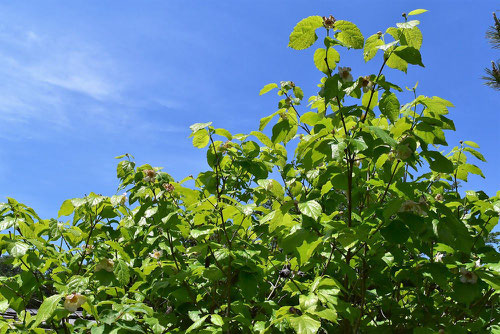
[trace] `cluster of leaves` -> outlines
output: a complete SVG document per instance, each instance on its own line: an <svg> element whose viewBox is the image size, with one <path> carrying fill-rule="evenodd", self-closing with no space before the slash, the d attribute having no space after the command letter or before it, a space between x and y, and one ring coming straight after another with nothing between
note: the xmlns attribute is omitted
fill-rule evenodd
<svg viewBox="0 0 500 334"><path fill-rule="evenodd" d="M482 77L486 85L497 90L500 90L500 79L499 60L495 61L491 61L491 68L485 68L486 75ZM494 49L500 49L500 21L497 17L495 11L493 14L494 25L490 26L486 34L486 37L489 41Z"/></svg>
<svg viewBox="0 0 500 334"><path fill-rule="evenodd" d="M300 87L289 81L264 86L261 95L277 88L278 110L260 121L259 131L235 135L204 122L191 126L193 146L206 149L209 170L178 182L160 169L148 165L136 166L130 155L121 156L117 171L121 189L128 193L109 197L93 194L63 202L57 219L41 220L32 209L12 199L1 205L0 249L9 253L20 273L0 278L0 311L10 307L18 313L18 320L1 320L0 332L171 333L408 333L499 332L500 253L487 244L500 213L500 193L490 199L483 191L458 192L470 173L483 175L470 159L485 160L473 142L464 141L445 155L440 148L447 145L444 130L454 130L454 123L446 116L451 103L439 97L416 96L416 87L409 89L409 101L401 105L399 99L407 98L400 87L388 81L382 70L388 67L406 72L409 64L423 66L419 50L422 43L419 21L406 18L426 12L418 9L405 15L405 21L365 39L354 23L333 18L309 17L299 22L291 33L289 46L294 49L307 49L318 40L317 32L325 33L324 47L315 51L314 64L325 75L319 84L319 93L309 98L308 112L298 114L305 97ZM353 79L349 68L341 67L335 72L341 49L362 49L365 62L382 55L380 72ZM28 300L41 291L45 291L36 317L25 311ZM71 325L67 316L80 306L83 314ZM276 118L269 137L263 130Z"/></svg>

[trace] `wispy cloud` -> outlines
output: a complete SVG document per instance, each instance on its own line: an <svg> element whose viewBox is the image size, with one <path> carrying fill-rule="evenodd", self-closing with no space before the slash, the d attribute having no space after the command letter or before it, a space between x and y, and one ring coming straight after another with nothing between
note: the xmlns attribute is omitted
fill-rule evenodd
<svg viewBox="0 0 500 334"><path fill-rule="evenodd" d="M118 133L132 126L138 131L149 134L153 131L166 132L182 132L185 126L168 125L168 129L148 120L142 116L147 109L174 110L182 107L182 102L174 99L157 97L152 94L148 96L134 95L132 91L138 83L129 81L126 72L122 70L123 64L118 63L100 46L87 41L66 37L43 36L32 31L4 30L0 29L0 138L13 140L21 138L38 138L62 131L78 129L82 131L85 126L111 133Z"/></svg>

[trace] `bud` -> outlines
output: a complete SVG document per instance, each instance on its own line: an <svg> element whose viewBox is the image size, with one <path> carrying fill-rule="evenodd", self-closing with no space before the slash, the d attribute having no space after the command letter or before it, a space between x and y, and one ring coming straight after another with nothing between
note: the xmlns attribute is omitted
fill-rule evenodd
<svg viewBox="0 0 500 334"><path fill-rule="evenodd" d="M459 142L462 146L463 142L461 139Z"/></svg>
<svg viewBox="0 0 500 334"><path fill-rule="evenodd" d="M378 31L377 34L379 37L380 38L382 36L383 32L382 31Z"/></svg>
<svg viewBox="0 0 500 334"><path fill-rule="evenodd" d="M65 309L71 312L75 312L78 308L86 302L86 297L78 293L73 293L71 294L70 294L65 297L64 306Z"/></svg>
<svg viewBox="0 0 500 334"><path fill-rule="evenodd" d="M406 13L402 13L402 17L407 18L407 14Z"/></svg>
<svg viewBox="0 0 500 334"><path fill-rule="evenodd" d="M279 277L285 278L289 277L291 273L290 267L291 266L287 265L279 272Z"/></svg>
<svg viewBox="0 0 500 334"><path fill-rule="evenodd" d="M296 275L302 277L306 276L305 275L305 273L299 270L299 271L296 272Z"/></svg>
<svg viewBox="0 0 500 334"><path fill-rule="evenodd" d="M324 16L323 17L323 24L326 29L333 29L336 20L331 14L328 18Z"/></svg>

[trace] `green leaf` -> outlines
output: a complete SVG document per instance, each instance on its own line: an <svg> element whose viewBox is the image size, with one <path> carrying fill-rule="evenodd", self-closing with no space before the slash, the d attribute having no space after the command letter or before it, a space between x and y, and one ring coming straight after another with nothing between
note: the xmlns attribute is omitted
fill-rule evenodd
<svg viewBox="0 0 500 334"><path fill-rule="evenodd" d="M410 64L417 65L422 66L420 67L425 67L422 62L420 51L415 48L410 46L399 46L394 50L394 54L395 54L399 57L405 61Z"/></svg>
<svg viewBox="0 0 500 334"><path fill-rule="evenodd" d="M481 271L483 270L479 271L474 272L492 288L498 291L500 290L500 276L497 272L491 271L493 272Z"/></svg>
<svg viewBox="0 0 500 334"><path fill-rule="evenodd" d="M191 131L194 133L211 125L212 123L213 122L209 122L205 123L196 123L190 126Z"/></svg>
<svg viewBox="0 0 500 334"><path fill-rule="evenodd" d="M0 231L6 230L14 226L16 222L17 219L16 218L7 216L8 217L4 217L2 221L0 223Z"/></svg>
<svg viewBox="0 0 500 334"><path fill-rule="evenodd" d="M339 161L340 161L344 158L345 154L344 150L346 149L348 145L347 144L345 141L344 141L337 142L332 142L331 147L332 155L332 159Z"/></svg>
<svg viewBox="0 0 500 334"><path fill-rule="evenodd" d="M8 251L10 255L16 258L24 256L29 248L29 245L23 242L19 241L11 243L10 243L7 248Z"/></svg>
<svg viewBox="0 0 500 334"><path fill-rule="evenodd" d="M321 323L317 320L314 319L308 315L305 314L300 316L290 318L290 324L297 334L315 334L319 330Z"/></svg>
<svg viewBox="0 0 500 334"><path fill-rule="evenodd" d="M307 295L300 295L299 298L299 304L302 311L313 311L316 309L318 302L318 297L314 294L311 294Z"/></svg>
<svg viewBox="0 0 500 334"><path fill-rule="evenodd" d="M304 241L296 248L298 253L299 253L299 261L300 265L302 265L306 264L313 254L313 253L318 246L321 242L321 239L317 238L319 239L311 241L306 240L302 240Z"/></svg>
<svg viewBox="0 0 500 334"><path fill-rule="evenodd" d="M327 320L334 323L337 323L337 314L334 310L330 309L325 309L320 311L316 311L313 313L323 319Z"/></svg>
<svg viewBox="0 0 500 334"><path fill-rule="evenodd" d="M472 141L464 141L463 143L467 145L475 148L479 148L479 145L476 143Z"/></svg>
<svg viewBox="0 0 500 334"><path fill-rule="evenodd" d="M114 273L119 282L123 285L125 285L129 283L130 278L130 274L128 266L123 260L119 260L117 264L114 267Z"/></svg>
<svg viewBox="0 0 500 334"><path fill-rule="evenodd" d="M304 19L297 23L292 32L289 38L289 42L288 46L296 50L300 50L305 49L313 45L317 38L315 31L318 28L323 26L323 19L319 16L311 16Z"/></svg>
<svg viewBox="0 0 500 334"><path fill-rule="evenodd" d="M336 64L340 61L340 56L338 52L333 48L328 49L328 57L327 59L328 63L328 67L325 60L327 52L327 49L320 48L315 51L314 56L314 63L317 68L322 72L329 75L328 68L332 70L336 68Z"/></svg>
<svg viewBox="0 0 500 334"><path fill-rule="evenodd" d="M414 27L410 29L404 29L403 32L404 39L406 40L406 45L413 47L418 50L419 50L422 44L422 40L423 40L422 34L419 28L418 27Z"/></svg>
<svg viewBox="0 0 500 334"><path fill-rule="evenodd" d="M321 216L322 209L320 204L314 200L310 200L310 201L299 203L298 206L302 214L303 214L316 220Z"/></svg>
<svg viewBox="0 0 500 334"><path fill-rule="evenodd" d="M392 243L401 244L407 241L410 235L410 231L402 221L397 220L392 222L386 227L381 229L380 232L385 239Z"/></svg>
<svg viewBox="0 0 500 334"><path fill-rule="evenodd" d="M396 23L396 25L398 28L405 29L411 29L415 27L419 24L420 24L420 21L416 20L412 20L402 23Z"/></svg>
<svg viewBox="0 0 500 334"><path fill-rule="evenodd" d="M260 91L259 95L262 95L270 91L275 88L278 88L278 85L275 83L272 83L265 85Z"/></svg>
<svg viewBox="0 0 500 334"><path fill-rule="evenodd" d="M378 103L378 91L374 91L372 95L372 91L368 91L368 92L363 94L362 101L362 105L370 110L374 110L373 109ZM369 108L368 105L368 103L370 103ZM371 101L370 99L371 97Z"/></svg>
<svg viewBox="0 0 500 334"><path fill-rule="evenodd" d="M339 94L339 90L341 87L341 82L340 84L338 75L335 75L326 79L324 86L324 95L325 101L330 102L335 96L336 98Z"/></svg>
<svg viewBox="0 0 500 334"><path fill-rule="evenodd" d="M361 32L357 26L349 21L340 20L336 21L334 27L341 31L336 34L336 38L345 45L351 48L358 49L362 49L364 44L364 38Z"/></svg>
<svg viewBox="0 0 500 334"><path fill-rule="evenodd" d="M464 150L470 153L475 157L480 160L484 162L486 162L486 160L483 155L479 152L469 147L465 147Z"/></svg>
<svg viewBox="0 0 500 334"><path fill-rule="evenodd" d="M193 146L199 148L203 148L208 145L210 138L208 133L205 129L201 129L194 133L193 138Z"/></svg>
<svg viewBox="0 0 500 334"><path fill-rule="evenodd" d="M397 142L391 137L389 133L382 129L376 126L369 126L369 128L375 135L381 139L387 144L393 147L397 146Z"/></svg>
<svg viewBox="0 0 500 334"><path fill-rule="evenodd" d="M411 11L407 14L408 16L417 15L427 12L429 10L423 9L416 9Z"/></svg>
<svg viewBox="0 0 500 334"><path fill-rule="evenodd" d="M382 114L385 116L394 124L399 116L400 110L400 103L395 94L388 91L385 91L382 96L379 102L379 108Z"/></svg>
<svg viewBox="0 0 500 334"><path fill-rule="evenodd" d="M376 54L379 49L378 46L384 45L383 41L378 34L374 34L366 39L364 47L363 54L365 62L366 62L372 59Z"/></svg>
<svg viewBox="0 0 500 334"><path fill-rule="evenodd" d="M198 328L202 326L205 321L205 319L210 315L205 315L197 320L188 328L187 329L185 333L189 333Z"/></svg>
<svg viewBox="0 0 500 334"><path fill-rule="evenodd" d="M58 218L62 216L68 216L72 214L74 210L74 207L71 200L69 199L67 200L65 200L61 206L59 211L58 212Z"/></svg>
<svg viewBox="0 0 500 334"><path fill-rule="evenodd" d="M260 142L269 147L273 147L273 143L272 142L264 133L256 131L253 131L249 133L254 136L260 140Z"/></svg>
<svg viewBox="0 0 500 334"><path fill-rule="evenodd" d="M486 178L485 177L480 168L474 165L466 163L464 163L458 167L459 171L465 171L465 172L474 174L479 175L484 178Z"/></svg>
<svg viewBox="0 0 500 334"><path fill-rule="evenodd" d="M274 116L281 112L283 112L287 109L281 109L268 116L264 117L260 119L259 127L259 131L263 131L266 126Z"/></svg>
<svg viewBox="0 0 500 334"><path fill-rule="evenodd" d="M293 125L287 120L282 120L273 126L272 131L272 135L271 139L274 144L281 142L286 143L291 140L296 133L297 129L297 124Z"/></svg>
<svg viewBox="0 0 500 334"><path fill-rule="evenodd" d="M232 140L232 136L230 132L228 130L221 128L219 128L215 130L215 134L222 136L228 139L228 140Z"/></svg>
<svg viewBox="0 0 500 334"><path fill-rule="evenodd" d="M45 299L39 308L36 317L35 321L31 328L36 328L39 324L47 320L52 316L58 305L63 295L58 294L49 297Z"/></svg>
<svg viewBox="0 0 500 334"><path fill-rule="evenodd" d="M440 153L436 151L426 151L421 153L429 163L431 170L442 173L452 173L453 171L453 164L450 160L445 157Z"/></svg>
<svg viewBox="0 0 500 334"><path fill-rule="evenodd" d="M214 325L222 327L224 324L224 322L221 316L217 314L213 314L209 317L211 317L211 321Z"/></svg>
<svg viewBox="0 0 500 334"><path fill-rule="evenodd" d="M386 63L388 67L400 70L404 72L405 74L407 71L407 69L408 63L393 52L394 53L391 53Z"/></svg>
<svg viewBox="0 0 500 334"><path fill-rule="evenodd" d="M306 112L300 117L300 121L311 126L313 126L320 121L322 117L316 112Z"/></svg>
<svg viewBox="0 0 500 334"><path fill-rule="evenodd" d="M296 98L301 99L299 100L303 99L304 95L304 94L301 88L297 86L294 86L293 89L294 94Z"/></svg>

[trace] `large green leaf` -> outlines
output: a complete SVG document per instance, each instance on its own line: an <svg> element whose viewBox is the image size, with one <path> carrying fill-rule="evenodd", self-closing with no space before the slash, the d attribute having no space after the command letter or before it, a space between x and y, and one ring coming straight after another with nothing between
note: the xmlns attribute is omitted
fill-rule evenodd
<svg viewBox="0 0 500 334"><path fill-rule="evenodd" d="M316 334L319 329L321 324L320 321L314 319L305 313L304 315L294 317L290 318L290 322L292 327L295 331L298 334Z"/></svg>
<svg viewBox="0 0 500 334"><path fill-rule="evenodd" d="M436 151L425 151L421 153L429 163L431 170L438 172L447 173L452 173L453 171L453 164L450 160L445 157L440 153Z"/></svg>
<svg viewBox="0 0 500 334"><path fill-rule="evenodd" d="M119 282L123 285L125 285L129 283L130 278L130 274L128 266L123 260L118 260L117 264L114 267L114 273Z"/></svg>
<svg viewBox="0 0 500 334"><path fill-rule="evenodd" d="M373 133L379 138L381 139L387 144L393 147L397 146L397 142L391 137L389 133L379 127L375 126L370 126L369 128L371 131Z"/></svg>
<svg viewBox="0 0 500 334"><path fill-rule="evenodd" d="M339 80L338 74L333 76L326 79L324 86L324 97L325 101L329 102L334 98L338 96L339 96L339 92L341 87L341 83Z"/></svg>
<svg viewBox="0 0 500 334"><path fill-rule="evenodd" d="M323 26L323 19L319 16L311 16L304 19L297 23L292 32L289 38L289 42L288 46L296 50L300 50L305 49L313 45L317 38L315 31L318 28Z"/></svg>
<svg viewBox="0 0 500 334"><path fill-rule="evenodd" d="M366 62L372 59L376 54L379 49L378 46L384 45L383 41L378 34L374 34L366 39L363 52L365 62Z"/></svg>
<svg viewBox="0 0 500 334"><path fill-rule="evenodd" d="M399 116L400 110L400 104L395 94L388 91L386 91L382 96L379 102L379 108L383 115L385 116L394 124Z"/></svg>
<svg viewBox="0 0 500 334"><path fill-rule="evenodd" d="M56 309L63 295L57 294L49 297L44 300L38 310L35 321L32 327L33 328L37 327L39 324L45 321L51 317Z"/></svg>
<svg viewBox="0 0 500 334"><path fill-rule="evenodd" d="M194 133L193 138L193 146L199 148L203 148L208 145L210 138L207 131L203 129L201 129Z"/></svg>
<svg viewBox="0 0 500 334"><path fill-rule="evenodd" d="M208 122L204 123L196 123L190 126L191 131L194 133L211 125L213 123L211 122Z"/></svg>
<svg viewBox="0 0 500 334"><path fill-rule="evenodd" d="M29 245L25 243L20 241L15 241L17 242L13 242L8 245L7 249L10 255L16 258L24 256L29 248Z"/></svg>
<svg viewBox="0 0 500 334"><path fill-rule="evenodd" d="M394 53L390 53L390 55L386 63L388 67L400 70L406 73L407 71L408 63L403 59L393 52Z"/></svg>
<svg viewBox="0 0 500 334"><path fill-rule="evenodd" d="M362 49L364 44L364 38L361 32L357 26L349 21L340 20L335 22L335 29L341 30L336 34L336 38L345 45L352 48L357 49Z"/></svg>
<svg viewBox="0 0 500 334"><path fill-rule="evenodd" d="M314 63L317 68L323 73L328 74L328 68L331 70L335 69L336 65L340 60L340 56L338 52L333 48L328 49L328 58L327 56L327 49L320 48L315 51L314 56ZM325 59L327 58L328 63L328 67Z"/></svg>
<svg viewBox="0 0 500 334"><path fill-rule="evenodd" d="M377 106L378 102L378 92L377 90L373 91L375 92L369 91L368 92L363 94L362 100L362 104L364 107L368 107L369 110L373 110L374 107Z"/></svg>
<svg viewBox="0 0 500 334"><path fill-rule="evenodd" d="M399 46L394 50L394 54L395 54L402 59L408 63L425 67L422 62L420 51L415 48L410 46Z"/></svg>
<svg viewBox="0 0 500 334"><path fill-rule="evenodd" d="M321 239L311 240L313 241L309 240L310 238L305 240L296 248L299 255L299 263L302 265L306 264L309 260L313 254L315 250L321 242Z"/></svg>
<svg viewBox="0 0 500 334"><path fill-rule="evenodd" d="M61 206L60 210L58 212L58 218L62 216L68 216L72 214L74 209L74 207L70 199L66 200L65 200Z"/></svg>
<svg viewBox="0 0 500 334"><path fill-rule="evenodd" d="M407 14L408 16L417 15L427 12L427 10L425 9L416 9L411 11Z"/></svg>
<svg viewBox="0 0 500 334"><path fill-rule="evenodd" d="M275 83L271 83L266 85L260 90L259 95L262 95L270 91L275 88L278 88L278 85Z"/></svg>
<svg viewBox="0 0 500 334"><path fill-rule="evenodd" d="M189 333L198 328L202 326L205 321L205 319L210 315L205 315L197 320L188 328L187 329L185 333Z"/></svg>
<svg viewBox="0 0 500 334"><path fill-rule="evenodd" d="M316 220L321 216L322 209L320 204L314 200L310 200L310 201L299 203L298 206L300 210L303 214Z"/></svg>

